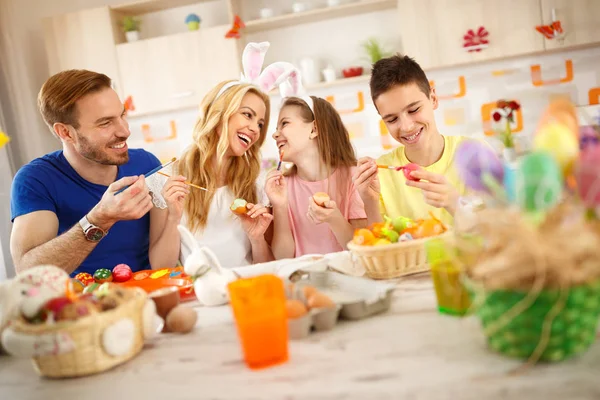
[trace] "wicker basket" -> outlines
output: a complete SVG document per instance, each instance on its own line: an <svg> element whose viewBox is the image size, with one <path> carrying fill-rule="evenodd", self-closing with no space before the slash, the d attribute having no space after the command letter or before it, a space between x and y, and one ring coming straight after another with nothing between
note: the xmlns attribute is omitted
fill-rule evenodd
<svg viewBox="0 0 600 400"><path fill-rule="evenodd" d="M505 325L493 330L489 330L506 312L526 297L528 293L513 291L496 291L484 294L484 300L480 306L476 308L485 330L489 346L497 352L512 357L527 359L531 357L542 340L543 325L550 310L558 303L562 308L556 317L552 319L546 346L539 349L539 360L546 361L560 361L586 351L596 339L596 331L600 317L600 280L592 284L572 287L566 295L558 290L543 290L532 305Z"/></svg>
<svg viewBox="0 0 600 400"><path fill-rule="evenodd" d="M348 243L348 249L361 261L365 268L367 276L374 279L390 279L412 274L428 271L429 267L426 251L425 244L429 239L444 237L451 234L446 232L441 235L419 239L400 242L379 246L371 246L357 245L352 242Z"/></svg>
<svg viewBox="0 0 600 400"><path fill-rule="evenodd" d="M46 355L33 358L33 364L39 375L52 378L64 378L90 375L104 371L123 363L132 358L141 351L143 344L143 310L147 297L146 293L141 289L133 288L129 299L115 309L97 313L73 322L66 321L50 325L43 324L37 325L30 324L22 320L15 320L12 326L15 332L28 335L51 334L66 334L74 341L75 349L69 352L56 355ZM103 346L103 336L105 329L120 320L128 320L133 322L134 329L133 340L126 353L117 356L113 356L106 352Z"/></svg>

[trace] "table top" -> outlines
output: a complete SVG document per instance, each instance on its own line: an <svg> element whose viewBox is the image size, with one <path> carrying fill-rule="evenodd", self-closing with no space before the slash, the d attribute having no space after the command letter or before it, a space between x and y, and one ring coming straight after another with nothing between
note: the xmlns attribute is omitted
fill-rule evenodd
<svg viewBox="0 0 600 400"><path fill-rule="evenodd" d="M136 358L112 370L94 376L63 380L54 380L37 377L30 360L0 356L0 397L8 399L74 399L81 395L85 400L115 398L176 399L478 399L576 400L600 398L600 340L582 357L555 364L545 364L526 369L518 368L524 363L495 354L487 349L478 320L472 317L458 318L441 315L437 312L433 287L428 275L400 279L390 311L361 321L341 322L331 331L311 334L307 339L290 342L290 360L285 364L257 371L249 370L244 364L229 306L213 308L196 307L199 317L196 329L187 335L163 334L147 345Z"/></svg>

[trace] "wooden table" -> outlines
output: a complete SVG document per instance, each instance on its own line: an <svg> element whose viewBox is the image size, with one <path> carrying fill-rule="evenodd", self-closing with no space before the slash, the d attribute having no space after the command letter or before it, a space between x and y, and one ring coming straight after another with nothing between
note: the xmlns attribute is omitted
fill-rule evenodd
<svg viewBox="0 0 600 400"><path fill-rule="evenodd" d="M241 353L229 308L198 308L199 318L197 330L187 335L163 334L131 361L113 370L95 376L66 380L49 380L37 377L29 360L0 357L0 398L15 400L50 398L59 400L66 399L215 399L412 399L492 400L497 399L560 400L600 399L600 341L580 358L553 365L541 365L516 374L511 374L521 363L495 354L486 349L477 319L471 318L461 319L438 315L431 281L426 276L407 278L399 282L392 308L388 313L357 322L343 322L328 332L314 334L302 341L292 341L290 345L290 360L287 364L259 371L252 371L246 368L241 359Z"/></svg>

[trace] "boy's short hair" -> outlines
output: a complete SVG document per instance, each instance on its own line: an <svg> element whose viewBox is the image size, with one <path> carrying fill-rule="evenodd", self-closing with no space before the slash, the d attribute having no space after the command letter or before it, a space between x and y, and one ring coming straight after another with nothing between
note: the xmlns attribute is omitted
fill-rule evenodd
<svg viewBox="0 0 600 400"><path fill-rule="evenodd" d="M377 61L372 67L370 82L370 89L373 102L382 94L398 85L404 85L416 83L424 94L429 98L431 90L428 78L423 70L415 60L407 56L398 54Z"/></svg>

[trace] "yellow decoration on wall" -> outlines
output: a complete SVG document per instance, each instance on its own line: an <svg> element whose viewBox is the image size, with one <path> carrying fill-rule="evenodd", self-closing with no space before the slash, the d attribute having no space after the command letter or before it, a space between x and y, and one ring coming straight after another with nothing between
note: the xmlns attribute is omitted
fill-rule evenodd
<svg viewBox="0 0 600 400"><path fill-rule="evenodd" d="M9 141L10 143L10 137L4 133L5 132L0 131L0 148L4 147Z"/></svg>

